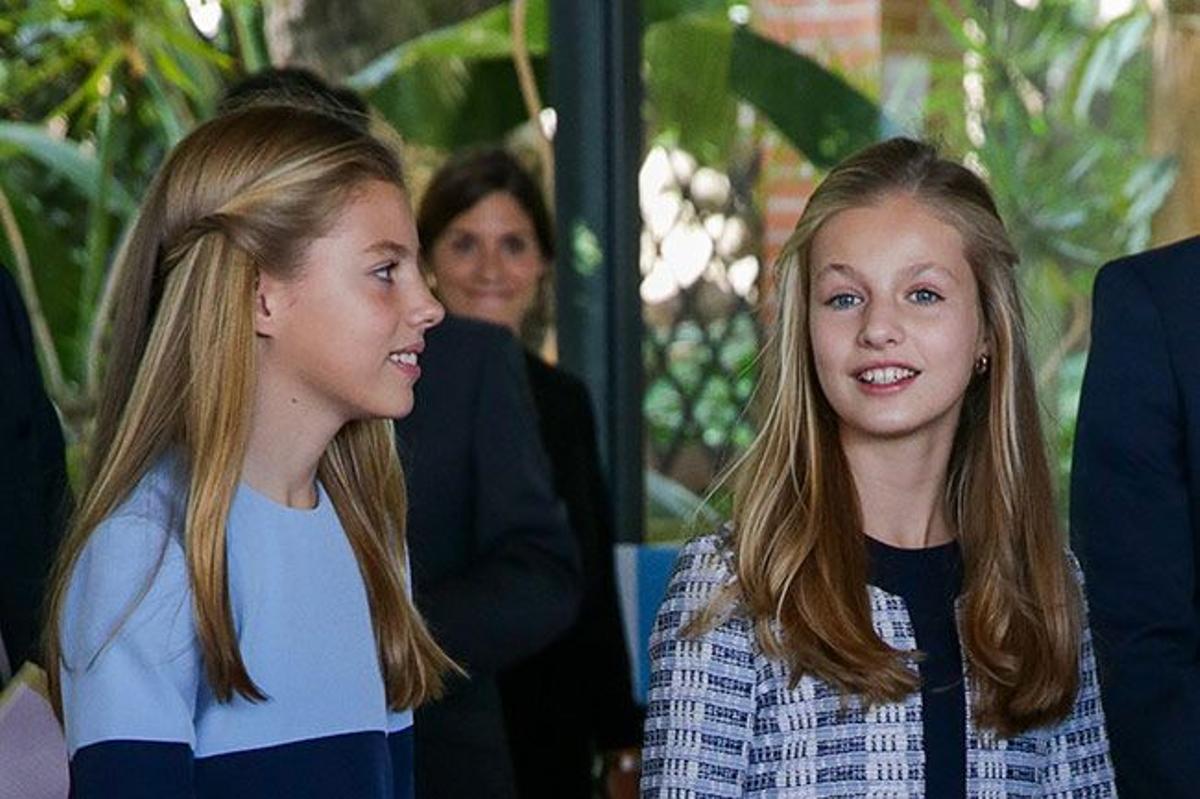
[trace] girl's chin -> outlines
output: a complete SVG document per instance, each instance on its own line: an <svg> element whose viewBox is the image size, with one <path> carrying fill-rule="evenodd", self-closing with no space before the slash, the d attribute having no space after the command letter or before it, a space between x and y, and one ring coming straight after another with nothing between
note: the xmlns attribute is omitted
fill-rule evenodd
<svg viewBox="0 0 1200 799"><path fill-rule="evenodd" d="M895 441L918 438L922 436L938 437L944 433L945 419L939 416L932 417L898 416L889 418L874 417L868 420L858 419L843 419L841 426L843 436L848 434L859 440Z"/></svg>

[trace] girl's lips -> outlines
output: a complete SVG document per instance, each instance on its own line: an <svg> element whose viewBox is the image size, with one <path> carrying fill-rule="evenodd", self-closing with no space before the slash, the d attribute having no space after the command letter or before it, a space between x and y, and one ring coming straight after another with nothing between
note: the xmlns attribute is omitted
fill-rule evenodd
<svg viewBox="0 0 1200 799"><path fill-rule="evenodd" d="M421 370L420 365L399 363L391 361L392 365L406 377L413 381L418 380L421 374Z"/></svg>
<svg viewBox="0 0 1200 799"><path fill-rule="evenodd" d="M896 393L902 391L914 382L919 375L920 371L904 364L896 363L876 363L857 371L853 376L860 389L868 395L884 395Z"/></svg>
<svg viewBox="0 0 1200 799"><path fill-rule="evenodd" d="M884 383L869 383L856 379L855 382L860 391L868 395L875 396L881 396L895 394L901 392L913 384L919 375L919 373L915 373L909 376L901 378L892 382Z"/></svg>
<svg viewBox="0 0 1200 799"><path fill-rule="evenodd" d="M414 381L418 379L421 373L418 358L418 354L424 347L420 344L412 348L391 353L388 359L389 363L407 377Z"/></svg>

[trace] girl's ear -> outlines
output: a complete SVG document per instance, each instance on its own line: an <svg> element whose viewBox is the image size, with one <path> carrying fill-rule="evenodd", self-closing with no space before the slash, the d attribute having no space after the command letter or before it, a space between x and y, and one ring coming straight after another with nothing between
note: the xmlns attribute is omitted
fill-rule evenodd
<svg viewBox="0 0 1200 799"><path fill-rule="evenodd" d="M283 299L284 283L267 273L260 271L255 281L254 298L254 319L255 333L259 336L270 338L274 336L277 331L279 323L279 311L284 306Z"/></svg>
<svg viewBox="0 0 1200 799"><path fill-rule="evenodd" d="M981 320L976 345L976 360L981 356L991 356L992 347L992 338L987 327L985 322Z"/></svg>

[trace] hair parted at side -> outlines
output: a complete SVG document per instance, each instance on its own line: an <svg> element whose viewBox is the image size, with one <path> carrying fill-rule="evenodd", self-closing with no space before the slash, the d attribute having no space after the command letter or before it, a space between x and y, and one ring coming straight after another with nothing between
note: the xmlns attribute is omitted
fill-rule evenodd
<svg viewBox="0 0 1200 799"><path fill-rule="evenodd" d="M360 129L330 115L293 107L263 105L234 111L202 124L176 146L158 172L114 264L117 286L99 407L88 454L84 490L51 578L46 639L47 661L54 701L59 702L60 624L71 573L93 530L121 504L155 460L172 451L182 454L189 477L183 540L192 591L196 630L209 683L219 700L228 701L236 693L252 699L264 698L242 660L234 630L226 569L226 525L247 445L255 377L254 293L260 271L285 279L298 277L309 245L332 227L345 204L370 180L404 186L396 154ZM318 475L336 509L363 575L389 705L398 710L438 696L444 671L455 667L433 640L406 594L404 571L406 498L390 420L351 421L337 434L319 463Z"/></svg>
<svg viewBox="0 0 1200 799"><path fill-rule="evenodd" d="M896 702L919 687L911 656L888 647L874 631L867 588L867 560L858 495L839 441L836 415L821 391L814 365L808 315L811 243L823 224L843 210L871 205L891 194L908 194L960 233L977 283L990 369L969 384L952 450L945 501L965 561L960 631L971 677L976 723L1006 736L1065 718L1077 692L1082 604L1057 519L1015 269L1018 259L987 187L977 175L923 143L899 137L868 147L836 166L815 191L777 261L778 317L766 349L759 396L764 412L758 435L731 472L735 487L733 541L737 583L715 597L687 628L693 635L714 625L739 602L752 617L763 650L789 663L792 681L810 674L870 703Z"/></svg>

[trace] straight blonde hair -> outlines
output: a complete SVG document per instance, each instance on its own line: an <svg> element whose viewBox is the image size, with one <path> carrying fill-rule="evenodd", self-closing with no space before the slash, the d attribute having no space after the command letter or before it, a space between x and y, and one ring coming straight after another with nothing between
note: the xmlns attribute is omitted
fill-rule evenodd
<svg viewBox="0 0 1200 799"><path fill-rule="evenodd" d="M226 524L245 455L255 383L254 294L260 271L284 279L297 279L309 245L333 225L344 206L367 181L380 180L404 189L400 165L392 151L356 127L321 113L285 106L257 106L229 113L199 126L175 148L157 174L114 266L118 283L99 408L89 450L83 494L51 577L46 646L52 698L60 703L61 619L73 569L94 530L124 501L153 463L170 451L181 452L189 474L183 541L192 592L197 635L209 684L219 701L230 701L235 693L255 701L265 698L243 663L234 628L226 561ZM318 474L339 516L363 577L389 706L399 711L439 696L445 671L456 668L433 640L406 593L404 578L406 501L402 474L389 419L348 422L335 436L318 464Z"/></svg>
<svg viewBox="0 0 1200 799"><path fill-rule="evenodd" d="M899 701L920 686L911 654L892 649L875 633L867 588L868 568L859 498L839 439L837 417L820 389L814 364L808 316L811 243L823 224L844 210L872 205L888 195L907 193L960 233L978 288L990 367L968 385L953 447L944 498L965 561L960 631L973 689L975 722L1006 737L1065 718L1078 688L1082 604L1056 514L1015 270L1018 259L985 183L968 169L940 157L930 145L896 138L861 151L835 167L815 191L777 262L778 319L764 354L764 381L758 394L766 409L759 434L731 472L734 483L733 544L737 582L716 595L686 630L692 635L712 627L739 602L749 611L762 650L789 663L792 686L809 674L871 704Z"/></svg>

